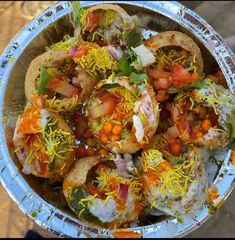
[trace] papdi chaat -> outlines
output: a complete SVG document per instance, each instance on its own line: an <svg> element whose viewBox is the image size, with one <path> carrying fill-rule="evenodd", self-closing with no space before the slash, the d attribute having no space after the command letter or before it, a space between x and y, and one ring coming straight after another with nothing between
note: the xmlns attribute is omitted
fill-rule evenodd
<svg viewBox="0 0 235 240"><path fill-rule="evenodd" d="M113 79L102 81L94 91L88 103L87 114L92 133L99 138L102 144L112 151L119 153L136 153L145 143L149 141L155 132L158 124L159 111L157 102L154 97L154 93L152 87L147 82L140 85L134 85L130 84L128 77L116 77Z"/></svg>
<svg viewBox="0 0 235 240"><path fill-rule="evenodd" d="M137 220L143 208L141 189L141 185L137 177L133 176L128 178L120 175L113 161L106 160L105 162L101 162L97 156L92 156L79 159L64 180L63 185L63 189L67 202L71 208L80 219L95 224L100 224L104 226L119 227L127 225L131 222Z"/></svg>
<svg viewBox="0 0 235 240"><path fill-rule="evenodd" d="M39 177L48 178L57 178L65 176L68 170L75 161L75 138L73 133L69 126L59 114L50 111L43 106L43 97L38 96L34 101L32 105L26 105L24 112L18 119L15 130L13 140L15 147L15 151L19 160L23 167L22 171L26 174L32 174Z"/></svg>

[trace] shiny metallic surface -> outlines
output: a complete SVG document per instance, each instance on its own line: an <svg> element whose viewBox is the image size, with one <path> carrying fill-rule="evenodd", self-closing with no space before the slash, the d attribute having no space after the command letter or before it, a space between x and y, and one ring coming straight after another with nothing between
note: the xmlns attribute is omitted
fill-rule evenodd
<svg viewBox="0 0 235 240"><path fill-rule="evenodd" d="M1 120L0 127L1 144L0 151L0 174L1 182L4 187L13 200L17 203L22 212L31 217L34 221L45 229L61 237L112 237L112 231L88 225L80 221L65 207L61 207L53 200L47 198L38 186L38 179L31 176L25 176L20 171L20 166L15 155L11 141L17 117L22 110L25 103L24 88L24 79L26 71L32 59L44 51L45 47L52 43L62 39L65 33L72 33L72 26L68 21L68 15L71 10L70 3L65 1L61 1L50 7L26 25L7 46L0 59L0 103L1 101L0 116ZM143 2L131 1L108 1L111 3L118 3L123 7L131 14L152 14L153 23L149 29L145 29L144 36L147 36L151 33L172 29L179 30L188 34L200 45L205 62L205 71L218 64L225 75L230 90L235 94L235 56L219 35L215 32L211 26L195 13L177 2L171 2L163 1L153 2L147 1ZM195 217L189 219L183 224L179 224L175 218L171 218L167 220L162 220L150 225L130 229L140 233L144 237L182 237L197 228L211 216L206 207L203 210L197 213ZM226 150L211 153L219 162L223 161L222 166L218 170L215 177L210 177L217 187L220 194L219 198L215 202L215 206L220 206L227 197L234 187L235 175L235 167L231 164L229 159L231 152ZM103 2L96 1L82 1L81 6L89 6ZM208 168L215 167L208 160Z"/></svg>

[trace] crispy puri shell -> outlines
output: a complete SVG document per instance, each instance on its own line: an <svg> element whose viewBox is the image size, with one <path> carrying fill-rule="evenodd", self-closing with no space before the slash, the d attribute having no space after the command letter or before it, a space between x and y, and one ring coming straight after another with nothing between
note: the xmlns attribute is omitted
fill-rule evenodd
<svg viewBox="0 0 235 240"><path fill-rule="evenodd" d="M98 83L99 79L98 77L94 76L92 76L89 74L84 70L82 68L79 64L76 68L77 71L79 72L78 77L80 86L82 89L82 91L79 97L80 98L82 102L86 100L90 95L94 89L95 85Z"/></svg>
<svg viewBox="0 0 235 240"><path fill-rule="evenodd" d="M96 5L92 7L88 8L88 11L92 12L98 10L102 9L105 10L113 10L117 12L121 15L124 20L127 18L131 18L125 10L121 7L117 5L111 4L98 4L100 5Z"/></svg>
<svg viewBox="0 0 235 240"><path fill-rule="evenodd" d="M48 169L45 173L45 175L41 176L37 171L32 169L32 171L31 173L36 176L46 178L58 178L66 175L69 169L74 162L75 158L75 150L73 151L67 152L65 155L65 159L62 159L56 158L54 171L48 171ZM50 115L52 118L57 120L58 122L58 128L61 129L65 130L71 134L72 136L73 134L73 133L70 128L61 116L53 112L50 112L48 111ZM29 153L29 147L26 143L24 139L19 138L17 141L12 140L17 150L17 148L18 147L23 146L26 151L26 153ZM17 151L16 152L16 153L20 161L20 159L19 152ZM65 167L64 165L65 163Z"/></svg>
<svg viewBox="0 0 235 240"><path fill-rule="evenodd" d="M123 140L116 142L112 142L108 144L105 146L106 148L111 150L111 151L123 154L127 153L131 153L131 154L136 152L142 148L144 146L137 142L138 141L133 142L129 140Z"/></svg>
<svg viewBox="0 0 235 240"><path fill-rule="evenodd" d="M64 167L62 173L60 170L60 175L65 176L74 162L75 160L75 148L74 151L67 152L65 155L66 163ZM69 126L59 114L53 112L49 112L53 119L57 119L58 121L58 128L61 129L65 130L71 134L72 136L74 135L72 131ZM57 158L57 162L59 166L58 168L60 169L63 165L64 164L64 160L58 159Z"/></svg>
<svg viewBox="0 0 235 240"><path fill-rule="evenodd" d="M205 137L207 134L201 138L197 139L193 139L192 142L195 146L204 148L209 150L213 150L226 147L227 143L228 144L230 137L230 132L220 132L218 136L210 139L211 140L206 140Z"/></svg>
<svg viewBox="0 0 235 240"><path fill-rule="evenodd" d="M31 102L34 95L37 94L36 85L36 80L38 77L40 73L40 67L43 63L46 66L50 66L51 62L57 60L61 60L66 58L70 56L63 51L59 50L50 50L38 56L32 60L26 74L25 83L25 94L28 101Z"/></svg>
<svg viewBox="0 0 235 240"><path fill-rule="evenodd" d="M150 38L145 41L145 45L150 48L154 50L156 50L162 47L169 46L179 46L181 47L192 54L192 55L196 56L196 60L198 69L198 73L201 74L203 71L203 61L200 49L194 41L194 40L185 34L181 32L177 31L164 31L166 32L162 32L157 35Z"/></svg>
<svg viewBox="0 0 235 240"><path fill-rule="evenodd" d="M40 55L34 59L33 60L30 65L26 74L25 85L25 93L26 97L29 102L32 102L33 97L37 94L36 85L36 80L38 77L40 73L40 67L43 63L46 66L50 66L51 62L65 59L71 57L71 56L63 51L59 50L50 50ZM79 65L76 67L79 72L79 83L82 90L79 96L80 101L85 101L87 97L89 97L94 87L97 83L98 82L98 78L90 75L83 69ZM67 105L71 103L71 99L65 97L61 103L61 106L66 108ZM90 44L88 45L93 45L97 48L97 44Z"/></svg>
<svg viewBox="0 0 235 240"><path fill-rule="evenodd" d="M97 141L99 141L103 146L103 147L115 153L119 153L123 154L128 153L134 153L141 149L144 145L138 142L134 134L131 134L130 139L115 141L116 142L111 142L105 145L100 141L100 137L96 135ZM159 106L157 101L155 99L153 94L152 96L150 90L149 93L151 96L151 99L154 103L154 108L153 108L156 119L155 125L151 127L145 135L150 139L151 139L155 132L157 128L159 120L160 115L159 112ZM117 83L122 86L126 88L126 89L133 90L135 89L132 85L128 83L128 78L124 77L119 77L114 79L113 79L112 83ZM87 119L89 120L88 124L91 128L92 121L97 121L97 119ZM98 88L102 86L102 85L106 83L105 81L102 81L100 86ZM89 109L89 104L88 107Z"/></svg>
<svg viewBox="0 0 235 240"><path fill-rule="evenodd" d="M86 182L86 178L89 170L99 162L98 156L93 156L89 157L85 157L77 160L76 162L71 169L66 177L63 182L63 191L66 198L68 198L70 190L74 188L80 187Z"/></svg>

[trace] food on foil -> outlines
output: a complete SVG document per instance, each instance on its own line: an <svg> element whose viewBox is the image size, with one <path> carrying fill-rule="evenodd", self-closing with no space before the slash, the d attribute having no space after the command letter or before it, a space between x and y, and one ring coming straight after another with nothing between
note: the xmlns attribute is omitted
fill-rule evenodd
<svg viewBox="0 0 235 240"><path fill-rule="evenodd" d="M158 209L170 215L175 216L180 219L184 214L193 214L203 206L208 199L208 177L204 167L202 157L194 145L181 142L179 138L173 138L163 134L159 134L154 136L150 144L143 151L139 159L141 163L142 179L145 198L152 210Z"/></svg>
<svg viewBox="0 0 235 240"><path fill-rule="evenodd" d="M232 113L235 107L235 99L232 93L227 89L220 85L218 85L209 79L205 79L202 88L184 92L176 96L172 105L172 114L175 125L179 132L179 138L186 142L192 142L195 146L202 147L206 149L216 149L225 147L229 143L232 126Z"/></svg>
<svg viewBox="0 0 235 240"><path fill-rule="evenodd" d="M95 224L100 224L104 226L117 227L128 225L130 222L138 220L138 217L143 209L141 190L141 186L137 177L133 176L125 177L119 173L113 160L107 160L103 162L96 156L92 156L79 159L64 180L63 185L63 191L68 203L71 208L79 218L87 222Z"/></svg>
<svg viewBox="0 0 235 240"><path fill-rule="evenodd" d="M75 37L78 38L81 36L83 40L97 43L101 46L107 45L111 45L117 48L122 48L126 45L134 47L139 45L143 40L141 33L141 30L139 26L139 19L135 16L130 16L124 9L117 5L111 4L101 4L91 7L86 10L81 8L79 12L74 5L74 17L79 19L79 24L75 25Z"/></svg>
<svg viewBox="0 0 235 240"><path fill-rule="evenodd" d="M26 74L25 85L25 94L28 101L32 101L36 94L43 94L47 96L47 104L56 110L71 110L81 103L91 94L92 90L98 81L98 76L93 76L86 72L76 60L78 56L78 50L74 52L72 51L77 48L73 39L69 38L59 44L55 44L52 49L49 49L44 53L33 59ZM84 43L83 46L82 51L88 51L88 48L97 48L97 46L93 44L88 44ZM69 53L68 45L70 45L71 49Z"/></svg>
<svg viewBox="0 0 235 240"><path fill-rule="evenodd" d="M116 153L134 153L141 149L144 144L149 141L155 132L158 124L159 111L157 102L154 97L154 92L151 86L146 82L136 85L130 84L131 80L127 77L114 77L116 78L106 80L99 83L88 101L87 114L91 131L105 147Z"/></svg>
<svg viewBox="0 0 235 240"><path fill-rule="evenodd" d="M192 38L183 33L176 31L166 31L159 34L150 38L145 41L145 46L149 48L154 53L156 57L156 61L150 66L148 70L148 74L153 82L153 85L158 94L157 95L159 101L166 101L171 93L178 92L184 88L192 87L198 83L202 76L201 75L203 71L203 62L200 49L199 48Z"/></svg>
<svg viewBox="0 0 235 240"><path fill-rule="evenodd" d="M15 151L19 160L23 167L22 172L25 174L32 174L39 177L48 178L59 178L64 176L75 160L75 138L73 133L70 128L61 116L56 113L52 112L45 108L43 101L43 97L39 96L33 102L33 104L27 104L23 113L18 119L15 130L13 140L15 147Z"/></svg>
<svg viewBox="0 0 235 240"><path fill-rule="evenodd" d="M202 162L195 149L188 149L187 156L181 156L185 158L182 163L173 157L164 158L162 153L158 150L154 149L150 149L143 152L140 158L140 160L143 166L143 176L144 194L147 201L151 208L156 208L168 214L179 218L184 214L194 213L196 210L200 210L207 199L207 176Z"/></svg>
<svg viewBox="0 0 235 240"><path fill-rule="evenodd" d="M159 216L168 215L174 216L179 220L184 215L194 215L206 206L212 207L213 203L210 197L206 160L202 150L233 148L235 144L235 125L234 96L227 88L226 82L221 71L213 68L206 78L203 68L203 57L199 48L192 38L178 31L163 31L147 39L143 38L140 25L141 21L139 17L130 15L117 4L99 4L86 9L81 7L78 1L71 1L72 11L70 18L74 27L74 36L65 35L62 40L47 47L44 53L33 59L26 74L25 83L25 92L27 103L17 122L13 139L16 154L23 167L21 172L43 178L50 184L57 183L65 197L66 203L79 219L90 224L114 229L140 226L156 222Z"/></svg>

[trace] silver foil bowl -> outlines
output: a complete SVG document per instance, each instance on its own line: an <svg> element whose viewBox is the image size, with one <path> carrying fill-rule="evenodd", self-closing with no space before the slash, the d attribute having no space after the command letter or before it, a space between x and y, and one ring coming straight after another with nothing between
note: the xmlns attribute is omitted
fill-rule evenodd
<svg viewBox="0 0 235 240"><path fill-rule="evenodd" d="M50 7L24 27L7 46L0 59L0 100L1 104L0 111L0 176L2 184L10 196L16 203L23 213L27 215L43 228L61 237L113 237L113 231L92 226L79 221L68 207L60 193L50 194L52 186L55 190L57 186L45 184L44 180L31 176L26 176L20 171L21 167L15 155L11 139L12 139L17 116L23 109L25 103L24 88L24 81L26 72L31 60L44 51L45 47L62 39L65 34L73 35L73 29L68 16L71 11L70 2L60 1ZM220 67L224 74L231 92L235 93L235 56L223 40L208 23L195 13L179 3L162 1L153 2L147 1L143 2L131 1L107 1L111 3L119 4L131 14L142 16L146 14L151 16L152 21L143 32L144 36L166 30L179 30L191 36L197 43L202 50L206 73L213 69ZM183 224L179 224L175 218L154 217L147 225L129 229L140 233L142 237L181 237L196 229L211 216L206 207L198 212L195 218L187 219ZM229 161L231 150L224 149L220 151L214 151L207 156L207 169L209 173L209 180L216 185L221 196L213 203L217 207L221 206L234 187L235 168ZM82 1L81 6L89 6L105 2L91 1Z"/></svg>

